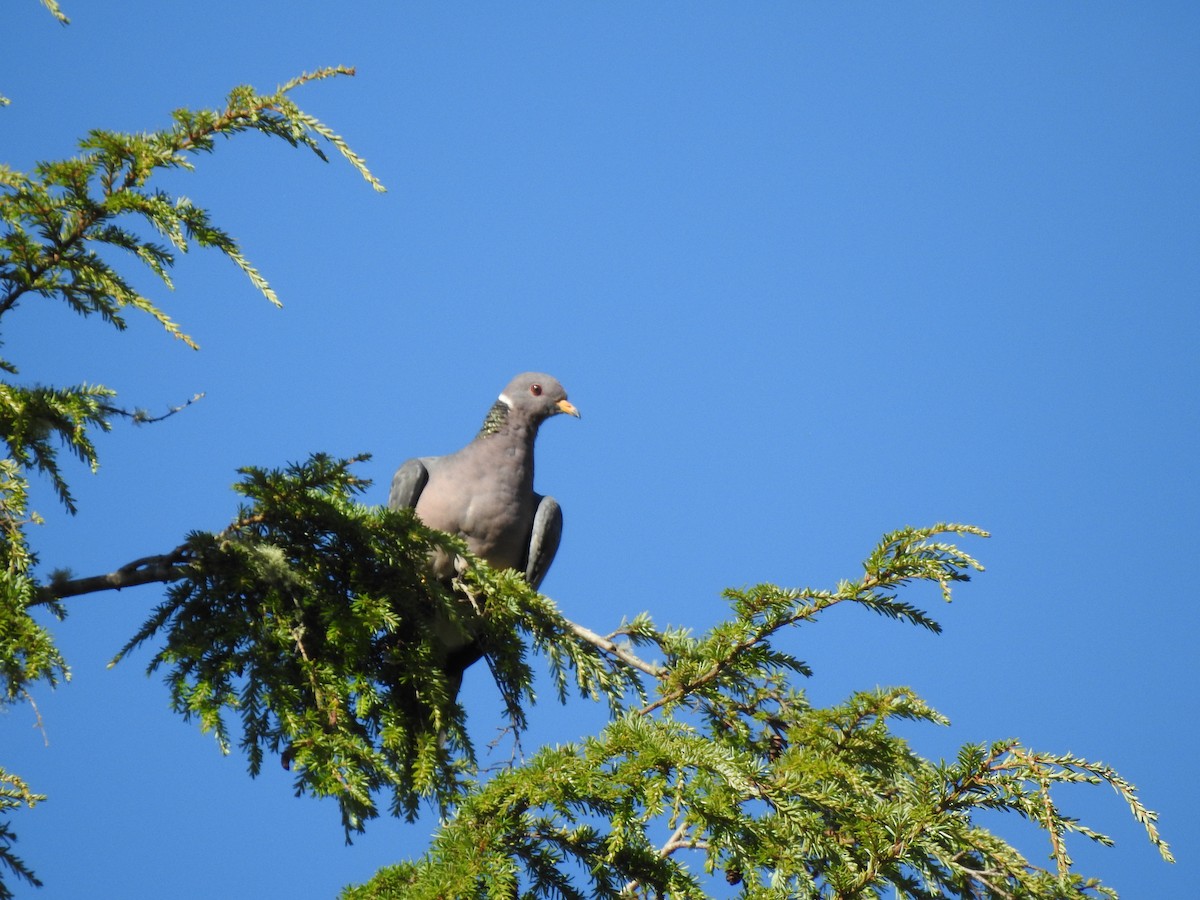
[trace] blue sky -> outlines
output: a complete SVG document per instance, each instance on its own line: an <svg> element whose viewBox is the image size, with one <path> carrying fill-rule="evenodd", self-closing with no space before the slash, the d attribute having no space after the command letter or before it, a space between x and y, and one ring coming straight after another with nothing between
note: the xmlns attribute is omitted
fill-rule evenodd
<svg viewBox="0 0 1200 900"><path fill-rule="evenodd" d="M250 135L161 183L210 208L279 291L285 309L272 309L226 260L197 252L179 262L174 293L140 280L203 346L194 354L142 321L120 334L31 300L5 319L4 352L28 381L108 383L130 404L161 410L203 390L204 401L162 424L103 437L101 473L71 472L81 514L61 515L43 485L35 544L45 564L89 575L174 546L190 528L219 528L233 514L236 467L369 451L376 503L405 457L451 451L467 441L509 376L530 368L556 374L584 417L550 421L539 440L538 485L564 505L565 541L544 588L572 618L601 631L644 609L660 622L705 627L723 616L720 589L762 581L823 587L851 575L884 530L955 519L989 528L992 539L967 543L989 568L948 606L921 594L946 628L940 638L848 609L798 633L790 646L816 669L807 689L822 704L874 685L911 684L954 724L911 734L924 753L949 756L960 743L1006 738L1110 762L1141 789L1181 862L1163 865L1110 790L1071 792L1068 809L1119 840L1115 850L1071 843L1078 865L1133 898L1185 896L1194 888L1200 794L1188 767L1195 740L1198 617L1189 582L1196 559L1200 257L1200 11L1190 3L627 4L153 3L66 3L67 29L27 0L0 11L2 160L17 168L69 155L87 129L147 130L167 125L172 108L216 106L240 82L267 89L323 64L357 65L358 77L308 87L295 98L351 141L390 190L378 196L353 172ZM75 672L69 687L36 695L49 746L26 707L3 715L3 763L52 799L14 819L22 854L48 883L35 897L328 897L386 863L419 854L433 823L378 822L346 849L333 804L292 798L288 776L270 766L259 780L168 711L165 687L144 675L145 653L110 671L104 665L160 597L154 587L76 599L57 632ZM600 710L558 707L546 692L525 745L576 739L601 724ZM477 666L464 692L479 745L495 735L501 702ZM1048 854L1017 821L995 824L1040 860Z"/></svg>

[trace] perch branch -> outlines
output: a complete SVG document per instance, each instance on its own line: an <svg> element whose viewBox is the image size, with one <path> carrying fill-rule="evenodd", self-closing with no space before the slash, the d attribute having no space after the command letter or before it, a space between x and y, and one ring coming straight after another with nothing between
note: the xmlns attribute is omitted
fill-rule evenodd
<svg viewBox="0 0 1200 900"><path fill-rule="evenodd" d="M69 597L106 590L116 590L156 582L168 582L177 580L186 574L185 565L189 559L187 545L180 545L169 553L144 557L133 561L107 574L77 578L56 578L38 590L36 604L43 604Z"/></svg>

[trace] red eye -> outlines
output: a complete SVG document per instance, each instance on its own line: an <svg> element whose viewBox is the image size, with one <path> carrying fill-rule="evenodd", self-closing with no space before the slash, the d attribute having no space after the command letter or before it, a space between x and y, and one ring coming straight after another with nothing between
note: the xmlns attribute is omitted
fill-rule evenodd
<svg viewBox="0 0 1200 900"><path fill-rule="evenodd" d="M540 396L544 390L540 384L535 383L530 386L529 390L533 396Z"/></svg>

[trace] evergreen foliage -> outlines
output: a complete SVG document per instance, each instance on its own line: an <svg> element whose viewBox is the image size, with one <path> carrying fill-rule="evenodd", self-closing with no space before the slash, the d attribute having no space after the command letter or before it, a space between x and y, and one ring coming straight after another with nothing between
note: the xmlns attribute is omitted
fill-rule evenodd
<svg viewBox="0 0 1200 900"><path fill-rule="evenodd" d="M0 166L0 317L11 316L25 297L36 295L61 300L82 316L96 316L122 330L127 308L150 315L174 336L193 348L195 344L157 304L134 289L107 257L114 248L131 253L169 286L175 251L186 252L192 245L217 249L239 266L270 301L279 302L269 285L243 255L234 238L211 222L208 212L187 199L149 188L150 176L163 169L192 167L189 156L214 150L216 139L253 130L307 148L325 160L321 140L333 145L378 190L383 188L337 134L295 105L288 93L309 81L352 74L349 68L328 68L302 76L263 96L244 86L233 90L224 109L197 112L177 110L172 128L133 135L95 130L81 144L82 154L66 161L39 163L31 176ZM32 680L65 677L66 670L46 631L26 614L36 595L29 574L35 558L27 544L25 526L40 521L27 507L27 479L36 472L48 477L65 508L76 509L57 457L60 445L95 471L98 461L91 433L109 428L116 415L145 421L148 416L113 406L114 390L97 384L57 387L20 385L0 382L0 430L8 457L0 462L0 527L5 535L3 568L0 572L0 619L6 626L0 652L3 699L19 698ZM168 246L138 235L132 218L168 240ZM9 377L18 374L15 366L0 359L0 367Z"/></svg>
<svg viewBox="0 0 1200 900"><path fill-rule="evenodd" d="M948 722L906 687L860 692L830 709L813 708L789 677L809 672L805 663L771 644L783 629L809 622L835 604L850 603L937 631L937 622L895 593L912 581L933 581L945 593L979 564L940 536L983 533L969 526L939 525L924 529L908 528L886 535L864 563L865 575L832 591L790 590L768 585L727 593L734 615L698 639L680 631L658 632L645 617L622 632L656 646L667 661L657 669L656 700L616 716L599 736L541 752L468 794L423 859L385 869L367 884L344 891L345 900L470 897L708 897L714 875L739 888L744 897L1061 898L1115 897L1115 891L1074 872L1062 838L1073 831L1105 844L1109 840L1061 811L1051 789L1060 783L1108 783L1122 795L1166 860L1171 855L1132 787L1107 767L1072 756L1037 753L1014 741L962 748L954 762L925 760L888 726L897 719L944 725ZM1040 868L971 816L982 809L1012 812L1042 828L1049 837L1053 869Z"/></svg>
<svg viewBox="0 0 1200 900"><path fill-rule="evenodd" d="M811 671L779 638L843 604L936 631L939 624L905 593L914 583L936 584L944 597L982 566L952 541L987 535L971 525L942 524L887 533L865 560L862 575L825 590L764 585L726 592L730 616L704 634L658 626L643 613L604 636L571 622L513 571L493 572L453 537L426 529L412 514L363 504L353 462L317 454L285 469L244 468L238 489L245 500L225 530L192 533L175 549L87 579L60 572L39 585L27 529L41 520L27 507L30 478L45 476L68 511L75 508L58 454L63 449L94 470L98 463L92 436L118 418L151 419L118 407L109 387L23 385L0 381L0 430L8 455L0 461L0 707L29 698L29 685L65 681L70 671L36 612L61 616L70 596L152 582L169 583L164 600L116 657L148 645L178 713L214 735L224 753L237 741L254 776L272 754L294 770L296 792L335 798L348 838L381 812L413 819L427 802L443 814L429 852L345 891L344 898L707 897L722 881L748 898L1021 898L1025 900L1114 897L1113 890L1074 871L1066 836L1109 841L1059 807L1059 784L1110 784L1167 861L1171 854L1132 786L1109 767L1071 755L1037 752L1014 740L963 747L951 761L924 759L892 727L901 720L943 726L948 722L906 687L866 690L826 709L812 706L796 682ZM45 296L122 330L129 309L150 316L188 347L196 345L155 301L138 292L112 261L130 254L169 286L176 252L211 247L228 257L272 303L279 300L236 243L195 203L149 186L156 171L191 167L195 155L214 151L218 139L254 130L318 154L331 145L379 191L381 186L343 139L295 105L289 94L309 81L353 73L331 67L301 76L267 95L239 86L220 110L176 111L171 127L142 135L91 131L78 156L20 173L0 164L0 318L11 315L26 297ZM545 657L562 703L573 693L609 707L610 721L600 734L538 752L488 779L478 773L463 711L447 681L440 627L448 619L479 642L515 732L533 700L531 651ZM42 801L21 779L0 769L0 877L0 900L12 896L11 882L41 883L16 854L8 813ZM1051 868L1036 865L978 819L983 812L1011 812L1046 834ZM449 585L432 578L426 560L436 546L462 557L459 574ZM55 0L42 0L53 16L67 22Z"/></svg>
<svg viewBox="0 0 1200 900"><path fill-rule="evenodd" d="M296 772L296 791L337 797L348 836L378 814L374 793L387 791L391 813L415 818L422 796L446 806L463 791L462 777L474 757L462 712L449 685L437 629L455 621L482 643L516 729L524 725L523 703L531 701L532 671L513 632L529 633L535 646L554 646L557 667L573 666L583 691L618 701L630 681L625 667L609 665L595 647L572 636L552 605L512 572L493 572L475 560L450 590L430 575L426 559L436 546L468 558L463 542L423 527L411 511L361 505L353 499L368 485L349 472L351 462L318 455L280 472L246 468L237 489L249 500L225 532L193 534L177 553L178 568L167 598L117 657L162 634L165 641L150 663L150 671L164 669L176 710L213 733L226 753L232 742L230 718L241 719L240 745L247 753L251 775L259 773L265 752L278 753Z"/></svg>
<svg viewBox="0 0 1200 900"><path fill-rule="evenodd" d="M173 196L149 184L161 169L193 168L192 157L215 150L217 139L255 131L310 150L325 160L324 143L333 147L377 190L384 189L341 137L293 103L290 92L311 81L354 74L350 68L332 67L305 74L264 95L244 86L233 89L224 108L199 111L177 110L171 127L150 133L128 134L95 130L80 143L80 154L68 160L38 163L31 174L18 172L0 162L0 319L9 319L28 297L57 299L84 317L97 317L121 331L129 309L149 315L186 346L197 346L155 302L135 289L112 260L130 254L170 287L175 254L195 246L214 248L230 259L273 304L279 301L268 283L245 257L234 238L213 223L207 211L187 198ZM19 372L13 363L0 359L0 433L7 453L0 463L0 707L28 697L28 687L38 680L52 685L69 677L69 671L48 630L29 613L38 605L61 617L63 609L51 591L39 590L32 573L38 560L29 543L28 527L42 521L28 505L29 480L36 475L45 475L68 512L76 509L58 455L62 448L95 471L99 463L92 436L123 416L136 422L156 421L146 413L117 407L113 389L100 385L22 385L9 380ZM6 850L0 859L17 874L29 874ZM43 0L53 16L66 23L57 3ZM11 840L6 823L0 838Z"/></svg>
<svg viewBox="0 0 1200 900"><path fill-rule="evenodd" d="M23 807L32 807L46 798L31 792L26 784L18 777L8 773L0 766L0 813L6 814L11 811ZM19 879L33 886L41 886L42 882L35 876L33 872L11 849L16 837L9 822L0 820L0 875L6 870ZM0 900L7 900L14 896L11 888L6 885L4 878L0 876Z"/></svg>

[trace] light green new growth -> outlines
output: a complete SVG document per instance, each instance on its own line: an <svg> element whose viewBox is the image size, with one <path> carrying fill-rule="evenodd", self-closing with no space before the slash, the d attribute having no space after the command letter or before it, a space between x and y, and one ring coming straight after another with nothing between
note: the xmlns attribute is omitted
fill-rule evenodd
<svg viewBox="0 0 1200 900"><path fill-rule="evenodd" d="M18 173L0 162L0 319L13 314L28 295L59 299L84 317L96 316L122 330L126 308L149 314L171 334L193 348L197 346L157 304L134 289L108 259L112 249L131 253L169 286L175 251L185 252L193 245L215 248L231 259L272 303L279 303L275 293L243 254L234 238L211 222L208 212L191 201L148 186L153 175L163 169L192 168L191 155L214 151L216 139L253 130L307 148L325 160L321 142L332 144L377 191L384 189L340 136L295 105L289 92L312 81L354 73L351 69L332 66L299 76L270 94L260 95L247 86L233 89L223 110L176 111L172 128L133 135L96 130L81 142L82 154L69 160L38 163L33 174ZM0 578L0 613L17 641L0 648L1 701L21 696L29 681L67 672L44 630L24 612L34 598L28 572L34 560L24 530L37 516L26 511L26 480L35 472L47 476L67 510L75 509L57 454L61 445L94 471L99 464L90 433L109 429L113 415L149 421L144 413L129 413L113 405L114 391L101 385L54 387L19 385L0 381L0 434L9 453L0 483L0 527L7 536ZM132 226L143 222L168 241L167 246L140 236ZM0 359L0 370L12 376L17 367Z"/></svg>
<svg viewBox="0 0 1200 900"><path fill-rule="evenodd" d="M152 174L162 169L194 168L190 156L215 150L215 139L253 130L309 149L325 161L321 141L331 144L378 192L385 189L339 135L295 105L288 92L311 81L354 73L346 67L330 67L297 77L269 95L259 95L245 86L233 89L223 110L176 110L171 129L134 135L95 130L81 143L82 155L69 160L38 164L32 177L0 164L0 215L7 229L0 243L0 317L13 310L28 293L60 298L82 316L97 315L119 329L125 328L124 309L133 308L152 316L171 334L195 349L195 343L154 302L136 291L102 254L107 247L132 253L170 288L174 252L185 252L193 245L216 248L237 265L272 303L280 302L267 282L245 257L234 238L211 222L208 212L190 200L147 187ZM141 237L124 223L132 218L147 224L167 241L166 245Z"/></svg>
<svg viewBox="0 0 1200 900"><path fill-rule="evenodd" d="M56 0L42 0L43 4L51 14L62 24L69 24L69 19L62 11Z"/></svg>
<svg viewBox="0 0 1200 900"><path fill-rule="evenodd" d="M0 766L0 815L6 815L10 812L23 807L33 807L46 797L31 792L26 784L19 777L9 774ZM5 869L22 881L39 888L42 883L20 857L13 852L12 846L16 839L9 823L5 821L0 821L0 872ZM0 900L10 900L15 895L0 876Z"/></svg>

